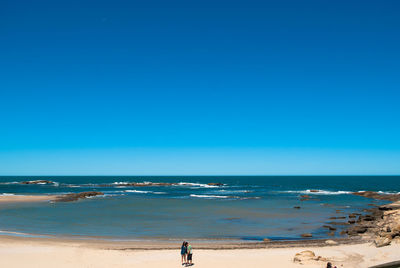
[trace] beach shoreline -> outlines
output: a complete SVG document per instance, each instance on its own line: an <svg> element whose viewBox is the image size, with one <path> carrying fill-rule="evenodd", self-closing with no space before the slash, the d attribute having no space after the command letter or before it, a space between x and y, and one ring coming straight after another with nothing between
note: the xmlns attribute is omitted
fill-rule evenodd
<svg viewBox="0 0 400 268"><path fill-rule="evenodd" d="M140 239L130 240L118 240L88 237L59 236L22 234L15 232L14 236L12 232L3 232L0 236L0 243L14 242L31 243L72 244L78 244L93 248L98 248L118 250L131 250L135 251L146 250L168 250L177 248L181 244L182 240L176 239L163 240L159 239L144 240ZM197 249L208 250L229 250L252 249L286 248L307 247L329 247L335 245L355 245L373 242L357 237L348 237L350 238L295 240L288 240L261 242L257 242L220 240L203 240L189 239L195 245ZM336 244L330 244L325 241L334 241Z"/></svg>
<svg viewBox="0 0 400 268"><path fill-rule="evenodd" d="M189 239L195 251L194 260L196 267L242 267L262 264L266 267L313 267L325 267L328 261L339 267L348 267L361 268L398 260L400 248L400 239L395 239L388 245L381 247L377 247L373 232L357 235L350 235L341 238L319 239L306 238L295 240L277 240L253 241L221 239ZM34 263L36 267L86 267L90 266L99 267L175 267L180 265L179 247L182 241L178 239L134 239L128 240L112 238L79 236L58 236L42 234L30 234L2 231L0 235L0 265L7 267L25 267ZM59 195L5 195L0 198L0 203L43 202L53 202L59 200ZM383 208L387 211L383 218L378 217L373 221L368 221L369 225L382 225L382 218L386 222L398 212L398 201L370 209L369 211L378 211ZM359 221L356 225L365 225L365 221Z"/></svg>

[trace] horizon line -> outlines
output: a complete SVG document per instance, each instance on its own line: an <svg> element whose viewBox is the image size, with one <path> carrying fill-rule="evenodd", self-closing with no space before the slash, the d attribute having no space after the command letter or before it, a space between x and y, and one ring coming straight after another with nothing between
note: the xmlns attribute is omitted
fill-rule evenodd
<svg viewBox="0 0 400 268"><path fill-rule="evenodd" d="M116 176L123 177L136 177L140 176L147 177L145 176L152 177L189 177L187 176L196 177L208 177L212 176L227 177L239 177L243 176L252 177L275 177L279 176L282 177L286 177L293 176L291 177L322 176L346 176L350 177L367 176L400 176L400 174L313 174L309 175L305 174L289 175L291 174L263 175L248 175L244 174L240 175L231 175L227 174L223 175L212 174L204 175L192 175L194 174L188 175L147 175L116 175L118 174L110 175L92 175L94 174L86 175L30 175L1 175L0 173L0 177L23 177L25 176L38 177L42 176L47 177L62 177L60 176L67 177L87 177L87 176L106 177Z"/></svg>

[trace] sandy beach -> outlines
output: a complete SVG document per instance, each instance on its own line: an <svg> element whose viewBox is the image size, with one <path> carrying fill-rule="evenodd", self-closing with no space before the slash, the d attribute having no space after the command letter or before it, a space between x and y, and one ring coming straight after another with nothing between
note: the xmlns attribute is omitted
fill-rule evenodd
<svg viewBox="0 0 400 268"><path fill-rule="evenodd" d="M0 239L0 267L7 267L91 267L180 267L179 244L169 245L177 249L156 249L157 247L164 248L164 244L155 244L147 249L132 249L128 247L124 249L116 249L112 242L109 246L106 242L32 238L3 236ZM309 246L282 248L246 249L226 250L196 250L196 244L193 244L194 250L194 267L247 267L251 266L272 267L325 267L328 260L338 267L367 267L391 261L399 260L400 244L395 244L385 247L377 248L369 243L362 244L316 247ZM311 250L326 260L305 262L301 264L293 262L294 254L307 250Z"/></svg>
<svg viewBox="0 0 400 268"><path fill-rule="evenodd" d="M36 202L51 201L55 199L57 197L54 195L1 195L0 198L0 203L6 203L25 202Z"/></svg>

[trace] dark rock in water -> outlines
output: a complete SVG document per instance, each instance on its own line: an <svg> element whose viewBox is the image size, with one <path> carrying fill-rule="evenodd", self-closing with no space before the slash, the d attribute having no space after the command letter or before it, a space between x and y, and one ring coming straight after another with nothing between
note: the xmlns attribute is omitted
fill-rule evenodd
<svg viewBox="0 0 400 268"><path fill-rule="evenodd" d="M330 231L332 232L328 232L328 236L334 236L335 235L335 231Z"/></svg>
<svg viewBox="0 0 400 268"><path fill-rule="evenodd" d="M300 201L307 201L311 199L311 196L309 195L300 195Z"/></svg>
<svg viewBox="0 0 400 268"><path fill-rule="evenodd" d="M342 216L338 217L331 217L328 219L346 219L346 217Z"/></svg>
<svg viewBox="0 0 400 268"><path fill-rule="evenodd" d="M54 184L54 182L53 181L45 180L34 180L32 181L23 181L19 183L22 184L28 184L26 185L31 184Z"/></svg>
<svg viewBox="0 0 400 268"><path fill-rule="evenodd" d="M222 186L225 184L221 183L207 183L207 185L212 186Z"/></svg>
<svg viewBox="0 0 400 268"><path fill-rule="evenodd" d="M356 215L353 215L351 214L347 217L352 218L356 218Z"/></svg>
<svg viewBox="0 0 400 268"><path fill-rule="evenodd" d="M355 226L351 228L346 231L347 234L350 235L356 235L364 233L367 231L367 228L363 226Z"/></svg>
<svg viewBox="0 0 400 268"><path fill-rule="evenodd" d="M348 223L351 224L355 224L356 221L354 220L349 220Z"/></svg>
<svg viewBox="0 0 400 268"><path fill-rule="evenodd" d="M334 212L338 213L342 213L344 211L340 210L337 210Z"/></svg>
<svg viewBox="0 0 400 268"><path fill-rule="evenodd" d="M292 208L296 209L300 209L302 207L298 206L295 206Z"/></svg>
<svg viewBox="0 0 400 268"><path fill-rule="evenodd" d="M327 225L323 225L324 228L327 228L331 231L336 231L337 229L337 228Z"/></svg>
<svg viewBox="0 0 400 268"><path fill-rule="evenodd" d="M358 221L358 222L365 221L373 221L377 218L371 215L366 215L362 216L363 215L359 216Z"/></svg>
<svg viewBox="0 0 400 268"><path fill-rule="evenodd" d="M335 225L348 225L348 223L346 222L328 222L328 224Z"/></svg>
<svg viewBox="0 0 400 268"><path fill-rule="evenodd" d="M300 237L307 238L312 237L312 234L310 233L305 233L300 235L302 236Z"/></svg>
<svg viewBox="0 0 400 268"><path fill-rule="evenodd" d="M76 201L80 199L101 195L103 195L105 194L101 192L89 191L90 192L73 193L60 196L59 196L53 201L58 202L67 202Z"/></svg>

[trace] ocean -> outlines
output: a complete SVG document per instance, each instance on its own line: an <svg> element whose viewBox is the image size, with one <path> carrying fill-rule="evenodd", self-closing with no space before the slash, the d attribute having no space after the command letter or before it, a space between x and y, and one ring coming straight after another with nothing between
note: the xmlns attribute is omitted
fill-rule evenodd
<svg viewBox="0 0 400 268"><path fill-rule="evenodd" d="M344 216L350 213L364 213L363 210L372 204L378 205L384 202L353 195L350 193L367 190L394 193L400 192L400 176L50 176L1 176L0 181L0 195L48 195L72 193L87 191L102 191L105 195L72 202L62 203L58 202L4 203L0 205L0 234L32 236L89 237L116 240L171 240L178 239L259 241L265 238L276 240L296 240L301 239L301 233L311 233L315 239L332 237L323 226L333 221L340 222L344 220L333 220L328 218ZM174 184L165 186L122 186L131 182L163 182ZM18 182L30 180L52 180L53 184L23 185ZM339 237L342 225L335 225L337 229L333 237ZM301 201L301 195L310 195L309 200ZM223 185L207 185L210 183L220 183Z"/></svg>

